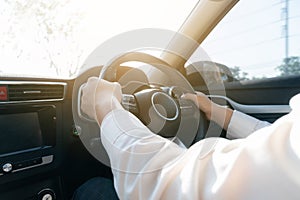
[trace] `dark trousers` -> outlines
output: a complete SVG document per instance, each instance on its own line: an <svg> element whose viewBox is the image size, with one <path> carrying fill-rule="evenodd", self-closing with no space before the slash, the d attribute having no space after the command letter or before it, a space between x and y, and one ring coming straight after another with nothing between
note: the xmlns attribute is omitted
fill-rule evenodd
<svg viewBox="0 0 300 200"><path fill-rule="evenodd" d="M118 197L115 190L113 185L113 181L109 179L101 177L97 177L89 180L79 187L75 192L73 196L73 200L118 200Z"/></svg>

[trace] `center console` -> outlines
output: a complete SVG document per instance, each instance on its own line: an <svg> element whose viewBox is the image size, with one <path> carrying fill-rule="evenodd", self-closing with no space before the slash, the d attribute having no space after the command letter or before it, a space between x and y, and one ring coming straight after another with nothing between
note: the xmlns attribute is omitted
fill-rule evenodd
<svg viewBox="0 0 300 200"><path fill-rule="evenodd" d="M12 173L18 171L51 163L53 160L53 155L45 155L41 154L44 150L55 146L56 132L56 111L54 105L28 105L26 106L13 106L2 108L0 108L0 139L1 143L0 148L0 162L2 165L2 171L0 171L0 176L6 173ZM30 156L26 156L28 152L39 152L38 156L33 158ZM18 155L22 155L21 159L20 159Z"/></svg>
<svg viewBox="0 0 300 200"><path fill-rule="evenodd" d="M47 82L11 82L7 81L3 82L0 81L0 151L0 199L59 199L61 195L61 184L60 175L56 172L61 164L62 156L60 151L62 112L62 107L65 87L65 83L55 84ZM50 98L49 95L62 95L54 98Z"/></svg>

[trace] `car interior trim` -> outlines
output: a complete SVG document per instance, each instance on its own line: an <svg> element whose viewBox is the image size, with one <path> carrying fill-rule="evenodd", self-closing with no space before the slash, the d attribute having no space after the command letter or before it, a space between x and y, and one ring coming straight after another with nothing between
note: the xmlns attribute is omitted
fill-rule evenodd
<svg viewBox="0 0 300 200"><path fill-rule="evenodd" d="M38 164L29 166L27 167L22 168L13 170L10 172L8 173L12 173L21 171L36 167L37 167L49 164L53 162L53 155L47 155L49 156L44 156L40 159L42 159L42 162ZM0 173L0 176L4 175L4 173Z"/></svg>
<svg viewBox="0 0 300 200"><path fill-rule="evenodd" d="M225 96L217 95L208 95L209 98L216 99L221 99L226 101L233 109L249 114L256 114L261 113L259 114L278 113L288 113L292 110L291 109L289 105L247 105L238 103L231 99Z"/></svg>
<svg viewBox="0 0 300 200"><path fill-rule="evenodd" d="M63 86L63 93L62 98L54 98L40 99L26 100L14 101L16 100L8 101L10 100L4 101L0 101L0 105L5 104L10 104L29 103L47 102L52 101L63 101L65 98L67 86L67 83L63 82L58 82L40 81L0 81L0 85L8 86L11 85L34 85L39 86L39 85L43 86L45 85L49 85L53 86L54 85L58 85ZM32 90L28 89L30 90L23 91L23 94L39 94L42 92L37 90Z"/></svg>

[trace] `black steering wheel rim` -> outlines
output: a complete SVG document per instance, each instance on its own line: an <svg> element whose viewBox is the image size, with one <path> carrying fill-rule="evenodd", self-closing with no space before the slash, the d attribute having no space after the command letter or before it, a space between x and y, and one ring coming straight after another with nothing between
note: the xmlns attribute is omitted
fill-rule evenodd
<svg viewBox="0 0 300 200"><path fill-rule="evenodd" d="M126 62L135 61L145 63L150 65L156 68L164 73L169 75L170 76L171 76L177 86L184 88L187 92L194 93L194 90L192 86L182 74L178 71L174 69L166 62L159 58L149 54L141 52L134 52L130 51L119 55L104 65L100 73L99 77L100 79L104 79L110 81L118 81L116 80L117 74L117 67Z"/></svg>

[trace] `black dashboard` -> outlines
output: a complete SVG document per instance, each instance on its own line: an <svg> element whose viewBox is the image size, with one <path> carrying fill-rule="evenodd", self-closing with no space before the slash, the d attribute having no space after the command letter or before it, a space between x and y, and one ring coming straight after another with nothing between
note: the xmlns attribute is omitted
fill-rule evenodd
<svg viewBox="0 0 300 200"><path fill-rule="evenodd" d="M0 178L0 184L11 186L12 187L1 187L1 199L25 198L42 198L43 195L59 196L59 177L50 177L38 182L39 187L32 187L35 183L31 181L25 181L25 186L20 188L17 194L16 189L20 180L25 180L35 176L38 176L44 173L48 173L59 166L60 158L60 145L62 124L56 122L61 120L62 116L61 108L65 97L67 84L63 82L25 81L0 81L1 94L0 107L0 139L1 143L0 152L0 163L1 167Z"/></svg>
<svg viewBox="0 0 300 200"><path fill-rule="evenodd" d="M90 177L97 176L111 176L109 169L93 159L83 147L74 127L72 115L72 103L71 99L73 80L26 79L8 78L1 78L0 83L0 194L0 199L41 199L45 198L60 199L70 199L74 191L82 182Z"/></svg>

